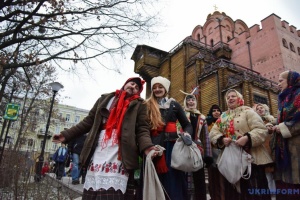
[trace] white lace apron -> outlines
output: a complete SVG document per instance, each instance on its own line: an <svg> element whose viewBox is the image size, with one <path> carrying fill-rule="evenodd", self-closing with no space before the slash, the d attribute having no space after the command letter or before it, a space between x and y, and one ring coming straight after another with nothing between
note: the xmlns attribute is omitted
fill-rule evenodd
<svg viewBox="0 0 300 200"><path fill-rule="evenodd" d="M115 130L114 129L111 137L108 141L106 146L103 150L101 143L105 134L105 130L102 130L100 134L98 145L93 156L87 171L86 177L84 185L84 189L89 190L91 187L95 191L101 189L101 188L106 190L112 187L116 190L121 190L124 195L127 185L129 175L125 171L121 161L117 159L118 155L118 150L119 146L118 144L112 145L112 140L115 134Z"/></svg>

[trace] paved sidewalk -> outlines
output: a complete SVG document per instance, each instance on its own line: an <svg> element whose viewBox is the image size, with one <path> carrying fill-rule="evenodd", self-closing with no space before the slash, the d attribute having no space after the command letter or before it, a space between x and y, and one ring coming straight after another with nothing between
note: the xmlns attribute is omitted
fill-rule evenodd
<svg viewBox="0 0 300 200"><path fill-rule="evenodd" d="M53 173L48 173L47 176L52 179L56 181L58 183L66 187L71 190L71 191L76 193L76 196L78 196L75 200L81 200L82 198L83 188L83 184L73 185L72 182L72 178L66 176L59 180L56 179L56 175ZM207 171L206 172L206 184L208 184ZM210 196L211 195L207 194L207 200L210 200ZM81 184L81 179L80 182Z"/></svg>

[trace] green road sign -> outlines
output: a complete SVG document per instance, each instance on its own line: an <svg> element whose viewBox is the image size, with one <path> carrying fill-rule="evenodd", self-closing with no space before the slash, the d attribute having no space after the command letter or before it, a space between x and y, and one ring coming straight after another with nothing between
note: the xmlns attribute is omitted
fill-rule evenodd
<svg viewBox="0 0 300 200"><path fill-rule="evenodd" d="M20 106L20 104L16 104L10 103L8 104L7 104L4 116L4 119L11 120L17 120Z"/></svg>

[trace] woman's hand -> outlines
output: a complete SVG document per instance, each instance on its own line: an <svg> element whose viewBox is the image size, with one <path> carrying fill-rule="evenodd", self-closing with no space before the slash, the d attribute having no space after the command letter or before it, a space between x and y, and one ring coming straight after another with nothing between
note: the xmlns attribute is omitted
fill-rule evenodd
<svg viewBox="0 0 300 200"><path fill-rule="evenodd" d="M277 133L281 133L280 128L278 126L274 126L273 129L273 131Z"/></svg>
<svg viewBox="0 0 300 200"><path fill-rule="evenodd" d="M166 150L162 147L160 147L156 145L154 146L152 146L146 149L144 152L146 156L153 150L155 151L152 152L151 159L153 159L154 157L161 156L163 152L163 150Z"/></svg>
<svg viewBox="0 0 300 200"><path fill-rule="evenodd" d="M274 132L273 127L270 126L266 126L268 130L268 134L273 134Z"/></svg>
<svg viewBox="0 0 300 200"><path fill-rule="evenodd" d="M241 147L245 146L245 145L248 141L248 136L244 136L240 137L238 140L237 139L235 143L239 146Z"/></svg>
<svg viewBox="0 0 300 200"><path fill-rule="evenodd" d="M231 144L232 139L230 138L225 138L224 136L223 140L223 144L226 146L229 146L230 142Z"/></svg>

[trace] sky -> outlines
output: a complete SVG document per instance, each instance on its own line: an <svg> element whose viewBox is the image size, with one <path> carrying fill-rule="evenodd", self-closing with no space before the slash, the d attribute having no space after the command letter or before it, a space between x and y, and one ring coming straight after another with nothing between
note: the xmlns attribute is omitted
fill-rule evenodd
<svg viewBox="0 0 300 200"><path fill-rule="evenodd" d="M296 27L297 30L300 30L300 4L299 0L254 0L250 1L232 0L160 0L157 6L161 13L160 19L165 26L159 30L160 34L150 40L136 41L140 45L148 45L165 51L169 51L184 39L185 37L190 36L194 28L198 25L203 26L206 21L207 16L215 11L223 12L234 20L240 19L246 23L249 28L256 24L261 28L261 21L270 15L275 14L283 20ZM59 73L58 80L64 87L60 92L61 97L68 97L66 98L61 98L59 103L77 107L83 109L90 110L101 94L111 92L121 88L126 80L130 77L139 76L133 72L134 68L134 61L131 59L134 49L126 54L125 58L120 59L117 63L109 60L105 61L107 66L115 67L115 65L119 65L120 73L99 67L89 74L83 70L79 76L72 75L62 72ZM144 98L146 94L142 93L141 96Z"/></svg>

